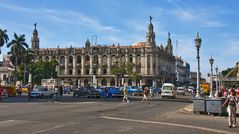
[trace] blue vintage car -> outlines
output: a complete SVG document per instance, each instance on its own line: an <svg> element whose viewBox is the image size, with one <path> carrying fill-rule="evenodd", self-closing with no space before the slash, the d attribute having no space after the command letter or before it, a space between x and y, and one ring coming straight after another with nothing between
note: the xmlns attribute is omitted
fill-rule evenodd
<svg viewBox="0 0 239 134"><path fill-rule="evenodd" d="M143 90L136 86L127 86L128 92L129 95L136 96L142 96L143 94ZM120 87L120 90L123 91L123 88L125 87Z"/></svg>
<svg viewBox="0 0 239 134"><path fill-rule="evenodd" d="M100 92L101 97L105 97L106 95L106 87L108 89L108 93L107 97L123 97L123 90L121 90L117 87L110 87L102 86L104 87L100 87L100 88L96 90Z"/></svg>

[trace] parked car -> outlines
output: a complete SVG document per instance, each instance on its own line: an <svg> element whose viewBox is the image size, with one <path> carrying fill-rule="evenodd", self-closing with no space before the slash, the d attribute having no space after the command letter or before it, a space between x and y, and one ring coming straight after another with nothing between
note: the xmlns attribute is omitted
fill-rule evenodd
<svg viewBox="0 0 239 134"><path fill-rule="evenodd" d="M127 86L128 92L129 95L136 96L142 96L143 95L143 91L140 87L134 86ZM120 90L123 91L123 88L125 87L120 87Z"/></svg>
<svg viewBox="0 0 239 134"><path fill-rule="evenodd" d="M153 93L156 94L161 94L162 91L160 87L150 87L150 89L153 88Z"/></svg>
<svg viewBox="0 0 239 134"><path fill-rule="evenodd" d="M35 88L31 91L31 97L53 97L54 92L49 90L48 89L44 87L39 86Z"/></svg>
<svg viewBox="0 0 239 134"><path fill-rule="evenodd" d="M73 96L77 97L75 96L79 97L78 98L82 96L86 98L92 97L96 98L100 98L100 92L98 91L93 87L84 87L79 89L75 90L74 89Z"/></svg>
<svg viewBox="0 0 239 134"><path fill-rule="evenodd" d="M175 84L169 83L164 83L162 87L162 93L161 94L162 98L167 97L177 98L176 97L177 91L174 85Z"/></svg>
<svg viewBox="0 0 239 134"><path fill-rule="evenodd" d="M121 88L117 87L112 87L114 86L110 87L102 86L103 87L98 87L98 89L95 89L100 92L100 96L103 97L105 97L106 93L105 94L106 91L106 87L108 90L108 96L106 97L123 97L123 91L119 89Z"/></svg>
<svg viewBox="0 0 239 134"><path fill-rule="evenodd" d="M195 88L192 86L188 86L188 88L187 89L189 93L193 93L192 92Z"/></svg>
<svg viewBox="0 0 239 134"><path fill-rule="evenodd" d="M177 95L185 95L185 88L181 87L177 87Z"/></svg>

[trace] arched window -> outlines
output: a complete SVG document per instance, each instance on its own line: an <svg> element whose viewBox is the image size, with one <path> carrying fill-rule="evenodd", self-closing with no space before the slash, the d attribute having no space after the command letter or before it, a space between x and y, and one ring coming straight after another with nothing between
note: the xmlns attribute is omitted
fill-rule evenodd
<svg viewBox="0 0 239 134"><path fill-rule="evenodd" d="M54 56L52 56L52 61L55 61L56 59L56 57Z"/></svg>
<svg viewBox="0 0 239 134"><path fill-rule="evenodd" d="M133 60L133 55L130 55L129 58L129 62L131 62L132 64Z"/></svg>
<svg viewBox="0 0 239 134"><path fill-rule="evenodd" d="M136 64L139 65L140 65L141 61L141 57L139 53L136 57Z"/></svg>
<svg viewBox="0 0 239 134"><path fill-rule="evenodd" d="M125 55L122 55L121 58L121 63L125 63L126 61Z"/></svg>
<svg viewBox="0 0 239 134"><path fill-rule="evenodd" d="M107 70L105 68L103 71L103 75L106 75L107 74Z"/></svg>
<svg viewBox="0 0 239 134"><path fill-rule="evenodd" d="M153 81L150 79L149 78L146 82L146 85L150 87L154 86L153 85Z"/></svg>
<svg viewBox="0 0 239 134"><path fill-rule="evenodd" d="M90 57L91 56L87 55L85 57L85 63L89 65L90 63Z"/></svg>
<svg viewBox="0 0 239 134"><path fill-rule="evenodd" d="M101 86L107 86L107 80L105 79L104 78L101 82Z"/></svg>
<svg viewBox="0 0 239 134"><path fill-rule="evenodd" d="M130 78L128 81L128 86L132 86L132 80Z"/></svg>
<svg viewBox="0 0 239 134"><path fill-rule="evenodd" d="M74 71L70 70L69 71L69 75L72 75L72 72Z"/></svg>
<svg viewBox="0 0 239 134"><path fill-rule="evenodd" d="M69 64L73 64L73 57L71 56L69 56Z"/></svg>
<svg viewBox="0 0 239 134"><path fill-rule="evenodd" d="M85 74L88 75L89 75L89 69L86 69Z"/></svg>
<svg viewBox="0 0 239 134"><path fill-rule="evenodd" d="M39 60L39 61L43 59L42 58L40 55Z"/></svg>
<svg viewBox="0 0 239 134"><path fill-rule="evenodd" d="M49 57L47 55L45 58L46 63L47 62L49 62Z"/></svg>
<svg viewBox="0 0 239 134"><path fill-rule="evenodd" d="M85 79L84 82L84 86L86 86L84 87L89 86L89 82L88 79Z"/></svg>
<svg viewBox="0 0 239 134"><path fill-rule="evenodd" d="M94 63L98 64L98 56L96 55L94 55L93 62Z"/></svg>
<svg viewBox="0 0 239 134"><path fill-rule="evenodd" d="M115 86L115 80L113 79L111 79L110 84L110 86Z"/></svg>
<svg viewBox="0 0 239 134"><path fill-rule="evenodd" d="M113 55L111 58L112 62L111 60L112 65L115 65L116 63L116 56Z"/></svg>
<svg viewBox="0 0 239 134"><path fill-rule="evenodd" d="M77 71L78 76L79 75L81 74L81 70L79 68Z"/></svg>
<svg viewBox="0 0 239 134"><path fill-rule="evenodd" d="M81 56L77 56L77 64L81 64Z"/></svg>
<svg viewBox="0 0 239 134"><path fill-rule="evenodd" d="M64 56L61 56L60 59L60 64L64 64L65 63L65 59Z"/></svg>
<svg viewBox="0 0 239 134"><path fill-rule="evenodd" d="M103 65L107 65L107 56L105 54L103 57L103 62L102 60Z"/></svg>

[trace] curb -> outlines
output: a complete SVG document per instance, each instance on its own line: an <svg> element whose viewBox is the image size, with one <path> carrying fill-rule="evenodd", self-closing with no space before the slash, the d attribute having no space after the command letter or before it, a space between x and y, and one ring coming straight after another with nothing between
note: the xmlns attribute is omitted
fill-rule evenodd
<svg viewBox="0 0 239 134"><path fill-rule="evenodd" d="M190 104L186 106L182 109L186 112L188 112L192 113L193 111L193 104Z"/></svg>

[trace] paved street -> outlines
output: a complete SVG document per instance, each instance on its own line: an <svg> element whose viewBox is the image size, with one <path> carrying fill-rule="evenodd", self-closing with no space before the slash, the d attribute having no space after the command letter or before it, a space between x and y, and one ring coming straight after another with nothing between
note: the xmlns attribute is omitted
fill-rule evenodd
<svg viewBox="0 0 239 134"><path fill-rule="evenodd" d="M227 128L227 118L223 117L202 115L197 115L183 111L182 108L190 104L191 104L191 96L180 96L176 99L162 99L156 95L156 99L149 104L146 103L142 104L140 102L141 98L137 97L131 98L131 102L127 103L122 103L120 98L108 99L106 102L103 98L97 99L73 98L69 95L66 95L59 103L51 99L34 99L30 102L28 102L26 96L24 96L13 98L4 98L4 102L0 103L0 132L6 134L59 134L118 134L116 133L125 134L129 134L133 133L138 134L168 133L187 134L197 134L201 133L205 134L218 133L239 133L239 128Z"/></svg>

